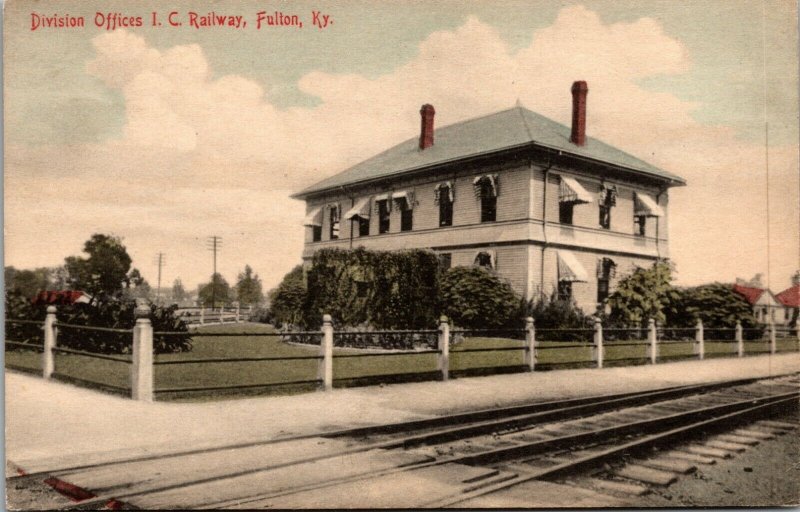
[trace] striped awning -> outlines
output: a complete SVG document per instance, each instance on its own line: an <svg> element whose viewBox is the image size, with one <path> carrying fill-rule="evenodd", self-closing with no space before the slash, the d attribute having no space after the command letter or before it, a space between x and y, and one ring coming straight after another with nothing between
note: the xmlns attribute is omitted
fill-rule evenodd
<svg viewBox="0 0 800 512"><path fill-rule="evenodd" d="M322 227L322 207L316 207L311 210L306 216L303 223L304 226L315 226Z"/></svg>
<svg viewBox="0 0 800 512"><path fill-rule="evenodd" d="M481 265L481 260L485 260L488 257L489 268L496 269L496 252L493 250L487 250L485 249L480 251L476 252L473 260L475 265Z"/></svg>
<svg viewBox="0 0 800 512"><path fill-rule="evenodd" d="M594 200L593 196L575 179L567 176L560 176L559 193L559 202L576 203L589 203Z"/></svg>
<svg viewBox="0 0 800 512"><path fill-rule="evenodd" d="M375 202L386 201L389 199L389 193L384 193L382 194L376 195L374 198Z"/></svg>
<svg viewBox="0 0 800 512"><path fill-rule="evenodd" d="M581 282L588 282L588 274L586 270L577 259L572 252L563 250L557 251L558 269L558 281Z"/></svg>
<svg viewBox="0 0 800 512"><path fill-rule="evenodd" d="M406 209L413 209L414 204L415 200L413 191L406 191L404 190L391 193L391 197L393 201L397 201L402 206L404 202Z"/></svg>
<svg viewBox="0 0 800 512"><path fill-rule="evenodd" d="M489 197L498 197L497 174L488 174L475 177L473 180L473 186L476 187L481 194L485 192L489 194Z"/></svg>
<svg viewBox="0 0 800 512"><path fill-rule="evenodd" d="M634 193L634 215L639 216L660 217L664 214L663 210L651 196L644 194Z"/></svg>
<svg viewBox="0 0 800 512"><path fill-rule="evenodd" d="M363 198L357 201L353 207L346 212L344 218L347 220L357 217L364 219L370 219L370 199L368 196L367 198Z"/></svg>

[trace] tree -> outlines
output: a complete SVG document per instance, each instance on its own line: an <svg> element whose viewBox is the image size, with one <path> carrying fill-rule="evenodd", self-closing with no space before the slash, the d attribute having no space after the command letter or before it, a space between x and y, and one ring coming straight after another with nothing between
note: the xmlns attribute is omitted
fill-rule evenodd
<svg viewBox="0 0 800 512"><path fill-rule="evenodd" d="M212 275L211 282L199 286L198 294L202 305L211 305L211 307L217 307L225 304L229 302L231 295L231 289L229 284L221 274L217 273Z"/></svg>
<svg viewBox="0 0 800 512"><path fill-rule="evenodd" d="M172 301L176 302L180 302L186 300L189 294L186 291L184 287L180 278L176 278L173 283L171 291Z"/></svg>
<svg viewBox="0 0 800 512"><path fill-rule="evenodd" d="M713 283L694 287L680 289L676 290L676 298L667 310L667 320L669 325L675 327L694 327L698 319L703 321L704 328L730 329L735 327L737 320L741 322L744 329L751 329L757 327L758 323L753 314L752 307L743 296L733 291L729 284Z"/></svg>
<svg viewBox="0 0 800 512"><path fill-rule="evenodd" d="M141 299L152 300L152 289L148 282L144 278L138 270L134 268L129 274L127 282L123 292L123 296L129 299Z"/></svg>
<svg viewBox="0 0 800 512"><path fill-rule="evenodd" d="M440 282L440 311L453 321L456 326L467 328L496 328L508 326L515 322L519 322L520 299L509 284L490 271L482 267L454 267L447 270L443 275Z"/></svg>
<svg viewBox="0 0 800 512"><path fill-rule="evenodd" d="M117 297L121 295L124 288L130 287L131 279L141 279L138 271L134 274L130 274L132 260L119 237L101 234L94 234L89 240L85 242L83 251L89 257L70 256L65 259L65 266L67 273L67 284L71 288L85 291L101 300L105 297Z"/></svg>
<svg viewBox="0 0 800 512"><path fill-rule="evenodd" d="M306 292L306 282L302 266L298 265L288 272L284 277L279 285L269 292L271 316L276 326L291 325L299 325L303 316L303 308Z"/></svg>
<svg viewBox="0 0 800 512"><path fill-rule="evenodd" d="M236 292L237 300L242 304L259 304L263 299L262 284L260 279L257 274L254 274L252 268L246 264L244 271L238 274L238 278L236 286Z"/></svg>
<svg viewBox="0 0 800 512"><path fill-rule="evenodd" d="M44 267L37 268L33 270L16 269L15 267L9 266L4 269L5 286L7 290L16 290L29 299L33 298L39 291L47 290L50 286L51 282L50 278L51 274L51 269Z"/></svg>
<svg viewBox="0 0 800 512"><path fill-rule="evenodd" d="M658 261L649 268L637 268L629 275L622 278L619 282L615 291L608 297L607 302L611 309L609 319L612 324L623 326L632 327L647 323L651 317L661 324L665 323L666 317L665 308L677 298L677 293L671 284L672 265L664 261Z"/></svg>

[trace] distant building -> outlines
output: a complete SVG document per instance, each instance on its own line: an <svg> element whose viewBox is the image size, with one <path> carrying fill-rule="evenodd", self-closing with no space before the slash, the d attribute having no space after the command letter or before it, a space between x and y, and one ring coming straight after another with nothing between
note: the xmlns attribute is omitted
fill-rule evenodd
<svg viewBox="0 0 800 512"><path fill-rule="evenodd" d="M304 262L308 264L317 249L363 247L374 250L433 249L444 267L478 265L493 269L527 299L551 294L574 299L580 307L591 312L610 294L619 275L668 257L668 192L671 187L686 185L683 179L586 135L586 107L588 88L584 81L572 84L572 127L566 127L520 106L434 130L434 107L428 104L421 106L421 134L293 195L306 201Z"/></svg>
<svg viewBox="0 0 800 512"><path fill-rule="evenodd" d="M785 307L770 290L758 287L747 286L737 283L732 286L734 291L744 297L753 308L753 314L759 322L765 324L774 323L778 325L783 325L791 317L787 317Z"/></svg>
<svg viewBox="0 0 800 512"><path fill-rule="evenodd" d="M70 305L78 303L91 303L92 297L82 291L64 290L57 291L40 291L32 300L32 305Z"/></svg>
<svg viewBox="0 0 800 512"><path fill-rule="evenodd" d="M795 284L795 285L783 291L776 295L777 300L784 306L784 314L786 319L786 323L793 326L797 324L800 316L800 284Z"/></svg>

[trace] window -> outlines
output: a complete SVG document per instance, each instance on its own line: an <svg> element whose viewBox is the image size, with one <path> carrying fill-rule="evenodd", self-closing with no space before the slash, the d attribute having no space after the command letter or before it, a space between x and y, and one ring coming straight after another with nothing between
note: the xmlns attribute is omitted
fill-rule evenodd
<svg viewBox="0 0 800 512"><path fill-rule="evenodd" d="M572 225L573 221L574 203L572 202L559 202L559 222L563 224Z"/></svg>
<svg viewBox="0 0 800 512"><path fill-rule="evenodd" d="M473 184L477 198L481 201L481 205L480 222L492 222L496 221L498 188L496 173L491 175L485 175L477 177L473 180Z"/></svg>
<svg viewBox="0 0 800 512"><path fill-rule="evenodd" d="M571 301L572 297L572 282L563 280L558 282L558 287L557 294L558 300L563 301Z"/></svg>
<svg viewBox="0 0 800 512"><path fill-rule="evenodd" d="M401 209L401 231L411 231L413 228L413 209L409 208L405 202Z"/></svg>
<svg viewBox="0 0 800 512"><path fill-rule="evenodd" d="M497 197L487 196L483 196L481 199L481 222L494 222L496 219L497 201Z"/></svg>
<svg viewBox="0 0 800 512"><path fill-rule="evenodd" d="M368 236L370 229L370 218L358 217L359 236Z"/></svg>
<svg viewBox="0 0 800 512"><path fill-rule="evenodd" d="M440 253L438 257L439 266L441 270L446 270L451 268L452 262L452 257L451 253Z"/></svg>
<svg viewBox="0 0 800 512"><path fill-rule="evenodd" d="M339 214L340 214L338 205L330 207L330 239L334 240L339 238L339 230L340 226L339 219Z"/></svg>
<svg viewBox="0 0 800 512"><path fill-rule="evenodd" d="M318 226L314 225L316 226L312 226L312 240L313 242L317 242L321 241L322 235L322 226Z"/></svg>
<svg viewBox="0 0 800 512"><path fill-rule="evenodd" d="M452 226L453 218L453 208L454 198L452 185L446 184L437 185L435 200L439 207L439 227Z"/></svg>
<svg viewBox="0 0 800 512"><path fill-rule="evenodd" d="M494 259L491 253L483 251L477 254L474 261L474 265L491 269L495 268L494 267Z"/></svg>
<svg viewBox="0 0 800 512"><path fill-rule="evenodd" d="M646 236L646 216L640 215L634 216L635 233L639 236Z"/></svg>
<svg viewBox="0 0 800 512"><path fill-rule="evenodd" d="M599 211L599 224L602 229L610 229L611 221L611 208L616 205L617 190L615 185L602 185L600 190Z"/></svg>
<svg viewBox="0 0 800 512"><path fill-rule="evenodd" d="M390 226L390 209L388 200L382 200L378 202L379 228L379 234L383 234L389 232Z"/></svg>
<svg viewBox="0 0 800 512"><path fill-rule="evenodd" d="M610 291L610 282L616 273L616 265L614 261L609 258L602 258L598 260L597 281L597 303L602 305L609 295Z"/></svg>

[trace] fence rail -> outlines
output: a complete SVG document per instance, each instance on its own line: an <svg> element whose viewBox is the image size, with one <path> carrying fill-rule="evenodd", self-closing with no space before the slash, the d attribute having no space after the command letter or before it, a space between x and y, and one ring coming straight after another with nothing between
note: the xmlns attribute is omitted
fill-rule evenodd
<svg viewBox="0 0 800 512"><path fill-rule="evenodd" d="M6 349L41 351L41 372L45 378L57 377L129 392L134 399L150 401L155 395L244 390L313 385L329 391L337 383L365 382L380 378L448 379L451 373L463 375L517 371L534 371L538 367L577 367L613 365L694 358L743 356L800 349L797 329L775 326L744 328L739 324L734 328L704 328L700 321L694 328L658 327L652 319L645 328L604 328L597 320L592 328L562 329L536 329L532 318L526 319L525 328L481 329L451 329L447 318L440 319L438 329L365 331L334 331L330 315L324 315L321 329L317 331L255 332L217 332L153 331L148 308L136 309L136 325L131 329L85 326L56 321L56 307L50 306L44 321L6 319L6 324L25 324L42 326L43 343L27 343L11 340L5 341ZM194 337L275 338L285 342L298 340L319 347L314 355L215 357L173 359L153 356L153 336L188 336ZM227 365L239 363L282 363L312 361L316 367L316 378L303 378L304 374L296 372L279 381L154 387L154 368L173 366L180 376L179 368L188 365ZM131 335L131 355L125 357L56 346L58 328ZM90 375L69 376L55 371L56 354L110 361L129 365L129 387L93 380ZM411 340L417 348L391 351L359 352L333 352L335 342L375 341L372 336ZM394 373L374 373L374 362L355 372L340 368L334 377L334 361L373 361L376 357L380 361L397 360L401 362L388 366ZM484 346L460 345L466 339L479 340ZM417 366L403 359L416 356L435 356L415 359ZM436 346L420 348L419 341Z"/></svg>

